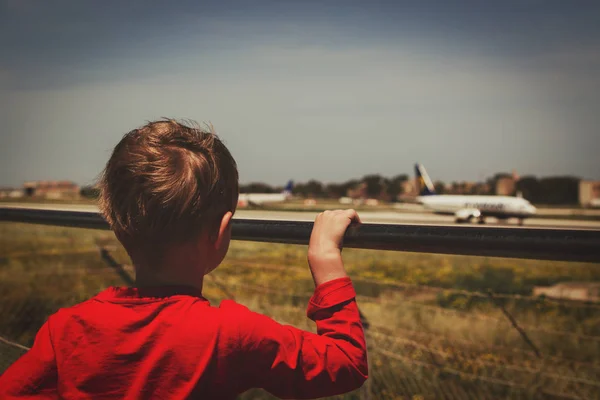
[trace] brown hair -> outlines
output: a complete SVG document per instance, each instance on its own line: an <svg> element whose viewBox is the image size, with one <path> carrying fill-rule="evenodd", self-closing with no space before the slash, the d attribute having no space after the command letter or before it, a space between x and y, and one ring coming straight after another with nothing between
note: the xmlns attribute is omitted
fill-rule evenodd
<svg viewBox="0 0 600 400"><path fill-rule="evenodd" d="M125 247L134 246L151 247L183 242L197 237L208 228L210 232L216 230L223 215L228 211L235 211L238 198L238 173L235 161L226 147L214 132L212 125L205 131L193 122L190 127L170 118L149 123L126 134L115 148L101 177L99 206L103 215Z"/></svg>

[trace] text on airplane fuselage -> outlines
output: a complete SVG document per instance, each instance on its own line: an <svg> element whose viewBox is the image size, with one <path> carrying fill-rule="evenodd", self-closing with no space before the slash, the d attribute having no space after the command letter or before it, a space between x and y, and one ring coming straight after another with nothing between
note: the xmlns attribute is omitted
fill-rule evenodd
<svg viewBox="0 0 600 400"><path fill-rule="evenodd" d="M467 202L464 206L466 208L484 209L491 210L500 210L504 209L504 204L500 203L471 203Z"/></svg>

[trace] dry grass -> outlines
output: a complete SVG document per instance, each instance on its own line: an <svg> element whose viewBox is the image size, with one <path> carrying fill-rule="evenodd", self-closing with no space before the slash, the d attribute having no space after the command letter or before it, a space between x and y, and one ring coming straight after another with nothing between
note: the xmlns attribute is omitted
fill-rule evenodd
<svg viewBox="0 0 600 400"><path fill-rule="evenodd" d="M569 280L600 281L600 265L418 254L347 249L344 253L345 263L359 294L359 306L370 324L368 337L371 377L362 389L342 398L528 398L600 398L600 341L600 305L542 301L527 297L533 286ZM127 264L129 259L110 232L6 223L0 225L0 303L1 336L24 345L31 345L36 331L49 315L59 308L77 303L112 285L123 285L119 276L100 259L97 244L113 246L112 254L119 262ZM206 280L205 295L215 304L229 297L285 323L314 331L314 325L305 316L306 302L313 288L304 246L233 242L225 262ZM500 309L484 292L489 289L504 296L498 298L506 311L515 318L543 357L538 358ZM0 349L0 366L4 367L21 352L1 344ZM270 398L264 391L250 391L239 398Z"/></svg>

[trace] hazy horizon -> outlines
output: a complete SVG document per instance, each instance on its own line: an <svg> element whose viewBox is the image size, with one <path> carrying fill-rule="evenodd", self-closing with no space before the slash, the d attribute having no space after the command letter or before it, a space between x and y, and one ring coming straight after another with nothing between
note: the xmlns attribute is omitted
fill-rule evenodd
<svg viewBox="0 0 600 400"><path fill-rule="evenodd" d="M517 171L520 176L574 176L586 179L600 179L600 23L600 5L594 2L510 1L489 5L474 1L446 2L303 2L260 1L250 5L242 1L206 2L181 2L175 5L139 2L39 1L0 0L0 102L0 117L4 123L0 153L0 186L19 186L26 180L71 180L82 185L93 183L122 134L151 120L167 117L212 123L237 160L242 183L263 182L279 187L289 180L339 182L372 174L413 176L414 162L424 163L433 181L483 181L496 173Z"/></svg>

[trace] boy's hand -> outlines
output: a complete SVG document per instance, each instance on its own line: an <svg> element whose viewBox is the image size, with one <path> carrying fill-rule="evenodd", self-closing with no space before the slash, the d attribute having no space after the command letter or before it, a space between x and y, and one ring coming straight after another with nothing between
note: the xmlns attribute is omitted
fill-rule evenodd
<svg viewBox="0 0 600 400"><path fill-rule="evenodd" d="M347 228L352 222L360 223L360 220L355 210L344 210L326 211L317 215L310 238L308 252L308 260L312 275L316 286L331 280L347 276L343 264L341 254L343 238Z"/></svg>

